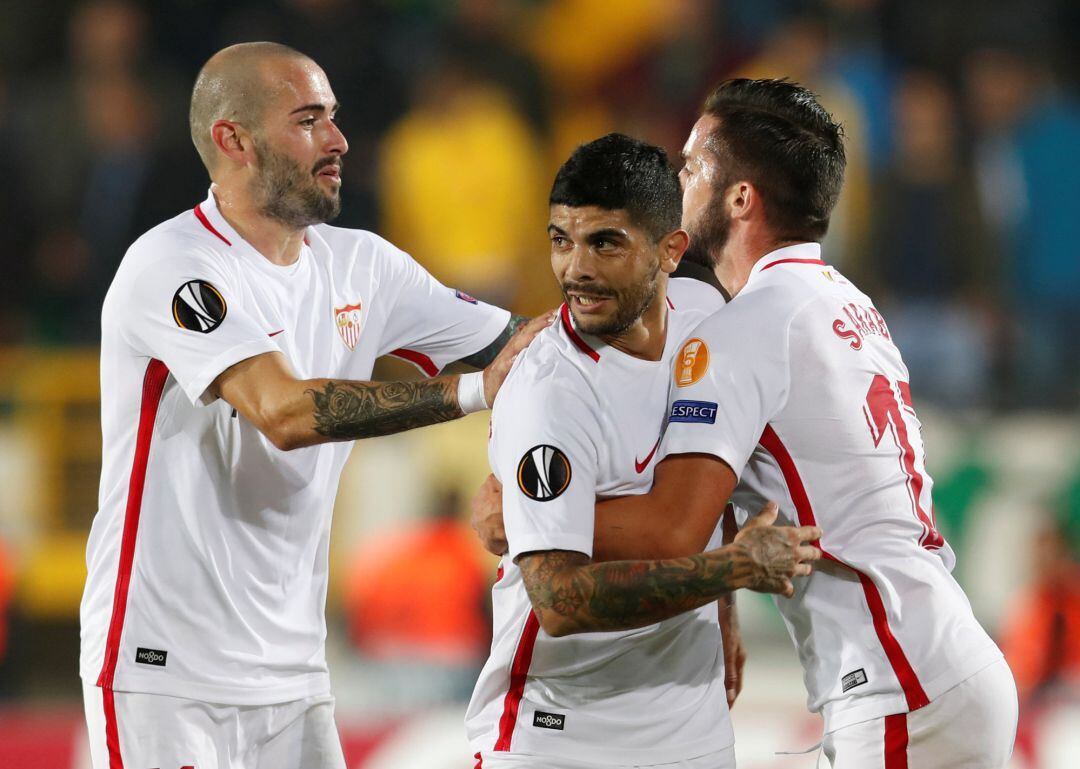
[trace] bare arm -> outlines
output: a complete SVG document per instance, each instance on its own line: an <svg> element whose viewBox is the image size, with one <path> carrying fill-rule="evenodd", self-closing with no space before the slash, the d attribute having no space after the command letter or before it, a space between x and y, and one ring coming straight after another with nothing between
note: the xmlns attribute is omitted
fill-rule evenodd
<svg viewBox="0 0 1080 769"><path fill-rule="evenodd" d="M498 337L483 349L467 357L462 358L460 362L477 369L482 369L491 364L496 358L501 350L507 345L518 329L529 321L528 317L513 314L508 324Z"/></svg>
<svg viewBox="0 0 1080 769"><path fill-rule="evenodd" d="M714 456L702 454L684 454L666 458L656 467L653 486L647 494L626 496L597 502L593 558L598 561L678 557L701 553L707 547L737 482L735 474L727 464Z"/></svg>
<svg viewBox="0 0 1080 769"><path fill-rule="evenodd" d="M792 595L791 577L809 574L812 562L821 556L816 548L802 544L821 535L815 527L772 527L778 511L773 504L746 525L733 543L716 550L686 557L655 560L594 563L585 554L563 551L547 551L522 554L517 561L536 616L544 630L554 637L583 632L631 629L651 624L715 601L719 596L741 588Z"/></svg>
<svg viewBox="0 0 1080 769"><path fill-rule="evenodd" d="M281 449L288 450L328 442L380 436L456 419L464 415L457 401L458 374L417 381L380 382L298 378L282 353L265 353L237 363L218 376L210 387L210 393L226 401ZM550 314L527 322L484 369L484 385L488 403L492 402L515 357L550 321Z"/></svg>
<svg viewBox="0 0 1080 769"><path fill-rule="evenodd" d="M687 454L667 458L656 467L653 487L647 494L628 496L597 502L593 557L597 561L673 558L701 553L705 549L737 481L733 472L724 462L709 455ZM490 476L472 500L472 524L487 549L499 556L506 551L505 532L502 519L501 485Z"/></svg>

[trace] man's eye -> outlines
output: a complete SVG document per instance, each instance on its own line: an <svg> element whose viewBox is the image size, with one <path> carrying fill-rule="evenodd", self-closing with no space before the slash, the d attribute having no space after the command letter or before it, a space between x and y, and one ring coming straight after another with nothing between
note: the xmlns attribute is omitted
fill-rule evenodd
<svg viewBox="0 0 1080 769"><path fill-rule="evenodd" d="M300 121L300 124L305 126L310 127L314 126L316 120L313 116L309 118L306 118Z"/></svg>
<svg viewBox="0 0 1080 769"><path fill-rule="evenodd" d="M553 236L551 239L552 244L558 247L562 246L566 243L566 239L561 236Z"/></svg>

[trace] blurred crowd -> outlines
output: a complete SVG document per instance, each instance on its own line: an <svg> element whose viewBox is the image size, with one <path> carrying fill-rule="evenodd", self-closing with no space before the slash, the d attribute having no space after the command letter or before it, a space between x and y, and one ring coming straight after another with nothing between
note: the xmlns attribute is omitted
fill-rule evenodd
<svg viewBox="0 0 1080 769"><path fill-rule="evenodd" d="M0 264L0 344L95 344L100 302L118 262L134 236L201 200L208 182L187 135L186 104L196 71L212 52L229 43L264 38L288 43L314 57L327 71L341 103L340 123L349 140L342 225L374 229L408 250L445 282L526 313L558 301L546 265L543 231L546 193L553 171L575 145L613 129L637 135L677 152L709 86L728 76L788 76L813 88L845 125L850 161L846 188L826 244L828 258L874 295L909 363L916 396L949 408L1069 408L1079 401L1080 364L1072 334L1080 319L1080 107L1077 100L1079 6L1066 0L727 0L288 0L222 3L209 0L90 0L82 2L13 0L0 6L0 231L10 253Z"/></svg>

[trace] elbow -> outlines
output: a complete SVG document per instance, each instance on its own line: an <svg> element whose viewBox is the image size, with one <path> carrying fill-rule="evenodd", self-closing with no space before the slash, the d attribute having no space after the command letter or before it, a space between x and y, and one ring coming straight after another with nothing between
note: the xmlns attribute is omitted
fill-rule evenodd
<svg viewBox="0 0 1080 769"><path fill-rule="evenodd" d="M533 610L541 628L546 634L552 637L564 637L572 634L576 632L572 623L563 616L550 611L539 611Z"/></svg>
<svg viewBox="0 0 1080 769"><path fill-rule="evenodd" d="M282 451L289 451L309 445L303 440L301 431L294 429L292 422L288 418L281 414L270 412L260 413L256 426L259 430L274 447Z"/></svg>
<svg viewBox="0 0 1080 769"><path fill-rule="evenodd" d="M279 427L262 431L268 439L278 450L287 452L303 447L307 444L301 440L297 434L292 431Z"/></svg>

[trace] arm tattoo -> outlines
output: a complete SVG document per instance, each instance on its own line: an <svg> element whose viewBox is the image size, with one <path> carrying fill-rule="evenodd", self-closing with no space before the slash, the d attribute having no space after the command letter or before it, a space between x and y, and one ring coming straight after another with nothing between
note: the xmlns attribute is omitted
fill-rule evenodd
<svg viewBox="0 0 1080 769"><path fill-rule="evenodd" d="M519 327L530 320L527 316L512 315L510 321L504 330L487 346L481 350L459 360L461 362L478 369L482 369L491 363L516 332Z"/></svg>
<svg viewBox="0 0 1080 769"><path fill-rule="evenodd" d="M348 440L386 435L432 424L449 421L464 416L457 402L457 378L444 376L428 380L393 382L326 381L322 388L305 390L314 402L314 430L321 435L340 440Z"/></svg>
<svg viewBox="0 0 1080 769"><path fill-rule="evenodd" d="M568 632L609 631L643 627L709 603L740 585L740 578L752 570L752 564L737 550L722 555L715 553L665 560L592 563L585 554L563 551L548 551L523 555L518 562L530 599L539 619L546 613Z"/></svg>

